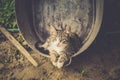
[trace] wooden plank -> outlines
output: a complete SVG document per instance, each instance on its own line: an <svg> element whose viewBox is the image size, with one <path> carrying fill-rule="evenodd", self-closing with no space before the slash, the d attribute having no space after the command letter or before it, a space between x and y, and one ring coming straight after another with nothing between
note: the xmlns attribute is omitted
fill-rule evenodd
<svg viewBox="0 0 120 80"><path fill-rule="evenodd" d="M0 26L0 30L11 42L24 56L35 66L38 66L37 62L36 62L28 52L25 48L24 50L24 47L11 35L5 28L1 27Z"/></svg>

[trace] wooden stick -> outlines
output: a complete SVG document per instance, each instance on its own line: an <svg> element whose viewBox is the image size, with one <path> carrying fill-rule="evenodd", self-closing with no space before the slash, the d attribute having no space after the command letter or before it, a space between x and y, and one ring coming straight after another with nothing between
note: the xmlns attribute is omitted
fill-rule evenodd
<svg viewBox="0 0 120 80"><path fill-rule="evenodd" d="M38 66L37 62L36 62L28 52L25 48L24 50L24 47L11 35L5 28L1 27L0 26L0 31L8 38L19 51L31 62L34 66Z"/></svg>

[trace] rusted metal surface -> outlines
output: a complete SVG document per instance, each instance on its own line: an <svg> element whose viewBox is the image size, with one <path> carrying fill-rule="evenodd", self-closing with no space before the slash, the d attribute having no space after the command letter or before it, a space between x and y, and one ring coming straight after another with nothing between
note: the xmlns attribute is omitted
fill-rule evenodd
<svg viewBox="0 0 120 80"><path fill-rule="evenodd" d="M46 39L49 34L48 31L49 33L49 25L55 25L53 26L57 29L61 29L61 25L63 28L64 26L71 27L72 32L73 32L79 35L80 38L84 41L86 37L90 31L91 27L92 29L92 24L94 21L94 0L51 0L53 1L49 0L43 0L45 1L40 0L37 0L33 1L33 10L34 14L33 16L35 24L34 26L36 31L37 35L38 36L44 40Z"/></svg>

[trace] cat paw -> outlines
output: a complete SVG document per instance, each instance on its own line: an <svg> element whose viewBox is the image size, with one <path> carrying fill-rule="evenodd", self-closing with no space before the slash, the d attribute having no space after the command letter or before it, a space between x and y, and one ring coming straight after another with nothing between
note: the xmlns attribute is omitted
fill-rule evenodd
<svg viewBox="0 0 120 80"><path fill-rule="evenodd" d="M58 62L56 67L60 69L61 68L64 66L64 62L60 63Z"/></svg>
<svg viewBox="0 0 120 80"><path fill-rule="evenodd" d="M54 51L50 54L50 57L52 62L57 62L58 60L59 55Z"/></svg>
<svg viewBox="0 0 120 80"><path fill-rule="evenodd" d="M56 67L57 67L57 63L56 62L52 62L52 64Z"/></svg>
<svg viewBox="0 0 120 80"><path fill-rule="evenodd" d="M54 66L60 69L61 68L63 67L64 63L52 62L53 66Z"/></svg>

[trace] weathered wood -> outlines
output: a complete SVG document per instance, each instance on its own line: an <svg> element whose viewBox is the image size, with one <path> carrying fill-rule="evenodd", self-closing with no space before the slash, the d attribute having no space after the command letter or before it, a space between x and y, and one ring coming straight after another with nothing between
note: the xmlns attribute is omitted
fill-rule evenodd
<svg viewBox="0 0 120 80"><path fill-rule="evenodd" d="M24 47L11 35L5 28L1 27L0 26L0 30L11 42L24 56L35 66L38 66L37 62L36 62L28 52L25 48L24 50Z"/></svg>

